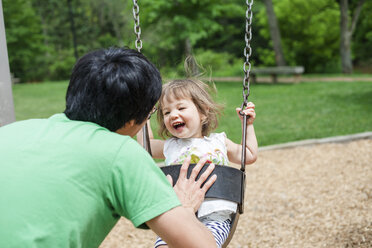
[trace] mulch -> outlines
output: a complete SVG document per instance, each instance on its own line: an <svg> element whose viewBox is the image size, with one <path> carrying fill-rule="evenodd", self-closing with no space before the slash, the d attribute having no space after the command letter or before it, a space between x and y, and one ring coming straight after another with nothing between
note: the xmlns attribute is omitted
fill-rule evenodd
<svg viewBox="0 0 372 248"><path fill-rule="evenodd" d="M372 247L372 139L364 139L345 143L332 143L273 150L264 150L259 152L259 158L254 165L247 167L247 175L245 201L245 212L240 217L237 229L229 247L241 248L256 247ZM101 248L132 247L152 247L156 236L150 231L135 229L130 222L122 218L100 246Z"/></svg>

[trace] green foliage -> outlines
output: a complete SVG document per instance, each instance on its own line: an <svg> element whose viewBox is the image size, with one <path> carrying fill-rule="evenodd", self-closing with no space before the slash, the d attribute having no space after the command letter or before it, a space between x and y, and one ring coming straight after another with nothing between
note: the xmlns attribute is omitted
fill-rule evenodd
<svg viewBox="0 0 372 248"><path fill-rule="evenodd" d="M48 79L56 80L68 78L72 67L75 63L74 52L72 46L72 38L69 15L66 1L54 0L4 0L3 5L6 28L8 49L11 71L24 81L36 81ZM114 46L123 46L132 43L134 38L132 24L131 1L113 0L71 0L72 7L77 36L78 52L81 55L98 48Z"/></svg>
<svg viewBox="0 0 372 248"><path fill-rule="evenodd" d="M159 46L165 48L171 47L181 41L182 43L187 37L193 45L200 39L207 36L209 34L222 29L222 27L217 23L213 21L213 17L221 15L222 10L220 4L225 1L212 1L208 0L194 1L185 0L175 1L160 0L156 1L144 0L143 2L145 17L144 22L145 24L156 23L155 29L162 30L162 33L167 39L162 39ZM172 35L164 35L164 34L170 33ZM178 35L174 35L177 31Z"/></svg>
<svg viewBox="0 0 372 248"><path fill-rule="evenodd" d="M144 37L151 37L150 51L145 45L145 50L152 54L156 53L162 55L158 60L159 65L172 65L180 63L180 59L185 56L185 43L188 38L193 48L203 47L207 47L211 37L219 36L220 40L227 40L230 34L236 35L238 28L233 24L237 24L239 28L243 24L244 16L244 4L236 0L232 1L214 0L200 0L196 1L184 0L175 1L161 0L154 1L150 0L142 0L142 7L143 25L146 29L146 33L144 33ZM236 23L228 22L233 19ZM216 42L215 46L221 44Z"/></svg>
<svg viewBox="0 0 372 248"><path fill-rule="evenodd" d="M43 50L42 43L41 27L40 20L31 6L31 2L28 0L3 0L3 9L5 22L8 53L11 72L23 81L35 80L44 72L40 70L40 64L43 65L43 58L40 56Z"/></svg>
<svg viewBox="0 0 372 248"><path fill-rule="evenodd" d="M372 51L372 19L369 17L372 12L372 1L366 1L364 4L354 36L353 49L355 62L358 64L367 64L372 65L372 53L367 51Z"/></svg>
<svg viewBox="0 0 372 248"><path fill-rule="evenodd" d="M170 77L184 76L183 66L186 40L190 41L193 51L201 65L213 76L224 76L241 75L241 61L243 57L246 7L244 0L179 0L175 1L163 0L139 0L140 12L141 36L143 43L143 53L160 68L163 74ZM75 61L67 0L3 0L3 4L10 66L12 73L23 81L62 80L67 78ZM339 38L340 33L338 0L273 0L274 7L279 23L285 57L289 65L304 65L306 72L340 72ZM79 56L98 48L114 46L127 46L134 48L132 0L71 0ZM271 66L275 65L275 59L268 28L265 5L260 1L255 1L253 5L252 36L251 46L252 50L251 62L256 66L264 65ZM372 1L365 1L353 38L353 58L355 63L361 65L370 65L372 61L371 55L372 45L372 22L369 16L372 10ZM357 0L350 1L350 13L355 9Z"/></svg>
<svg viewBox="0 0 372 248"><path fill-rule="evenodd" d="M239 59L235 58L232 54L226 52L222 52L218 53L211 50L202 50L200 49L195 52L197 62L201 67L205 69L206 73L210 73L209 74L214 77L223 76L243 76L243 59Z"/></svg>
<svg viewBox="0 0 372 248"><path fill-rule="evenodd" d="M102 35L98 38L97 42L98 41L100 47L108 47L112 46L117 43L117 39L110 34L111 33L107 33Z"/></svg>
<svg viewBox="0 0 372 248"><path fill-rule="evenodd" d="M274 66L276 65L275 56L274 50L272 49L267 48L263 47L258 47L256 53L258 54L260 62L261 62L260 64L267 66ZM284 56L286 56L285 54Z"/></svg>
<svg viewBox="0 0 372 248"><path fill-rule="evenodd" d="M63 50L59 53L54 55L50 61L49 68L49 74L50 72L49 78L53 80L57 80L69 78L73 67L76 61L75 57L73 55L73 49L71 48L69 49Z"/></svg>
<svg viewBox="0 0 372 248"><path fill-rule="evenodd" d="M340 14L338 3L333 0L277 0L273 2L280 28L285 59L289 65L304 65L307 72L335 72L329 69L335 70L334 65L339 63L339 36L340 28L338 23ZM261 9L260 13L256 16L260 26L260 34L268 39L270 39L266 13L266 9ZM271 65L274 60L270 41L270 47L261 49L260 59L264 64ZM270 50L265 52L264 50Z"/></svg>
<svg viewBox="0 0 372 248"><path fill-rule="evenodd" d="M220 52L220 53L209 50L197 49L195 52L195 58L200 70L201 76L208 77L218 77L239 76L243 76L243 59L239 59L235 58L232 54L225 52ZM168 78L181 78L186 76L185 73L184 58L181 62L174 66L162 66L161 71L163 77Z"/></svg>

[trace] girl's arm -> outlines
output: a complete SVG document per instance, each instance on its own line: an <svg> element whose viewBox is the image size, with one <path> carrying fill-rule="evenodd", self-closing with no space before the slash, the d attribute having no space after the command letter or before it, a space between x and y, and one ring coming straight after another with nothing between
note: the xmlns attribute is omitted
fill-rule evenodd
<svg viewBox="0 0 372 248"><path fill-rule="evenodd" d="M245 164L250 164L254 163L257 159L258 151L258 146L256 137L253 124L256 116L255 109L255 105L251 102L249 102L243 112L250 117L247 120L247 127L246 148L245 146L246 152L246 157ZM230 139L226 138L227 155L230 161L237 164L241 164L242 144L237 144L231 141ZM243 126L243 117L239 113L241 109L237 108L236 110L238 115L241 120Z"/></svg>
<svg viewBox="0 0 372 248"><path fill-rule="evenodd" d="M163 152L164 144L164 140L156 139L154 139L153 133L151 127L149 119L147 122L151 150L153 159L154 158L160 159L164 159L165 158ZM137 142L143 146L143 134L142 127L141 129L137 134Z"/></svg>

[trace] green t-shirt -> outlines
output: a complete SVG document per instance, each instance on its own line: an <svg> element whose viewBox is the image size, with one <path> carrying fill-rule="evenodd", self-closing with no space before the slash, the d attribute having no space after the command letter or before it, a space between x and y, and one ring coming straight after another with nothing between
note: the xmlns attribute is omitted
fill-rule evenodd
<svg viewBox="0 0 372 248"><path fill-rule="evenodd" d="M18 122L0 128L0 247L98 247L121 216L128 218L136 227L168 210L180 205L178 198L163 174L146 151L132 138L114 133L94 123L69 120L64 114L57 114L48 119L37 119Z"/></svg>

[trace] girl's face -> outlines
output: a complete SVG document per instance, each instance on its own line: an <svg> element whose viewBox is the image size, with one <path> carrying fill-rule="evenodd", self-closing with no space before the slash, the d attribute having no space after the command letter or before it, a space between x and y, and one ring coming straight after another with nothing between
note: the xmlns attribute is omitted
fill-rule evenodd
<svg viewBox="0 0 372 248"><path fill-rule="evenodd" d="M162 111L163 113L164 123L168 131L174 136L178 138L202 138L202 118L206 118L200 114L196 106L190 98L185 98L177 99L172 97L168 99L164 98L163 103Z"/></svg>

